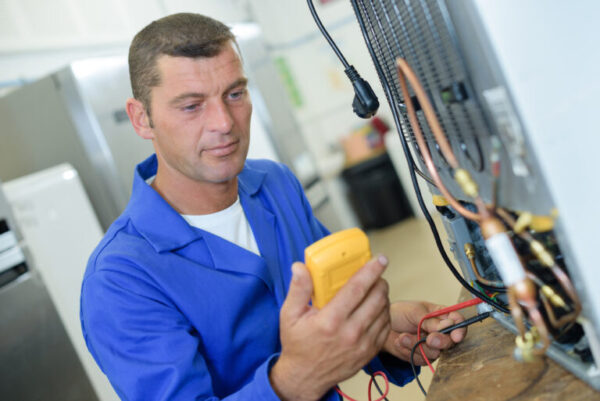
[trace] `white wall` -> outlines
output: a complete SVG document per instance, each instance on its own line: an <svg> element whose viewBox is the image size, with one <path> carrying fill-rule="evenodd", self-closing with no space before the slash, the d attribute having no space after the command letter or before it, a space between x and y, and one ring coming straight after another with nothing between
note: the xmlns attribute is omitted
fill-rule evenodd
<svg viewBox="0 0 600 401"><path fill-rule="evenodd" d="M153 20L171 13L185 11L199 12L228 22L247 21L246 0L60 0L0 0L0 95L25 83L39 78L64 66L74 60L98 56L127 54L129 44L135 33Z"/></svg>
<svg viewBox="0 0 600 401"><path fill-rule="evenodd" d="M170 13L188 11L206 14L229 23L254 20L261 25L270 48L271 55L290 90L294 110L303 134L322 176L336 181L345 161L339 143L341 138L365 122L353 114L351 105L354 93L339 61L315 25L305 1L300 0L54 0L0 0L0 95L28 81L35 80L77 59L107 55L125 55L130 42L135 33L149 22ZM315 4L322 20L348 60L375 89L381 104L379 115L392 125L391 115L350 3L344 0L332 1L323 5L316 0ZM353 221L347 204L340 204L339 209L345 211L347 221ZM343 183L329 186L343 191ZM336 193L334 197L343 203L344 196ZM402 183L406 188L410 188L408 181ZM397 135L393 129L390 135Z"/></svg>

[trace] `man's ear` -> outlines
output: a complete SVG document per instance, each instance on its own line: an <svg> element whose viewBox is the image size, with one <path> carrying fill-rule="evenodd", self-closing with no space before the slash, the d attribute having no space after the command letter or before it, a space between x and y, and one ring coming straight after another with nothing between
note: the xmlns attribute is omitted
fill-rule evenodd
<svg viewBox="0 0 600 401"><path fill-rule="evenodd" d="M126 111L132 124L134 129L138 135L144 139L154 139L154 133L150 124L150 117L147 112L143 104L138 100L134 98L129 98L126 102Z"/></svg>

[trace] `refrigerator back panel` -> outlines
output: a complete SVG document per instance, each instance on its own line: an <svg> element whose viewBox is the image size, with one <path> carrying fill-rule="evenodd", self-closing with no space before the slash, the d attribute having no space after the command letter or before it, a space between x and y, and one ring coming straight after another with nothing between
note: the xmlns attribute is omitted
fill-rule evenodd
<svg viewBox="0 0 600 401"><path fill-rule="evenodd" d="M443 155L409 84L409 100L402 97L395 59L401 57L411 66L425 90L460 166L468 170L477 183L484 201L493 204L492 162L496 156L500 162L497 205L519 213L525 211L554 218L553 230L548 233L535 233L553 252L557 263L567 271L583 304L582 326L586 336L575 344L566 340L566 346L557 334L548 354L599 389L600 373L592 359L572 355L568 348L583 346L600 361L600 304L595 230L600 224L595 202L600 193L592 163L600 146L595 117L600 106L598 72L600 68L600 53L592 51L594 38L600 37L600 25L595 21L600 12L600 3L588 0L567 5L558 2L505 0L500 2L480 0L351 0L383 85L389 85L388 103L399 115L398 132L406 139L420 169L428 173L407 115L406 104L412 101L435 166L445 186L460 200L471 202L455 182L452 170ZM453 217L444 216L450 239L465 272L472 269L462 253L464 243L481 241L481 236L476 225L455 222ZM527 261L527 268L534 271L534 266ZM482 269L495 266L491 262ZM432 193L440 193L432 186Z"/></svg>

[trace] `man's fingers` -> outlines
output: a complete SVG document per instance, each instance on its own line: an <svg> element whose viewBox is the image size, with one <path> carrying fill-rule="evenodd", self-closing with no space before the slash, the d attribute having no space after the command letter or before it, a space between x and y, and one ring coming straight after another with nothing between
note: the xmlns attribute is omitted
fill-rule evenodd
<svg viewBox="0 0 600 401"><path fill-rule="evenodd" d="M459 329L454 330L450 333L450 337L451 337L454 343L458 343L462 341L465 337L467 333L467 327ZM457 312L453 312L449 314L449 318L455 322L455 324L464 321L465 319L463 315Z"/></svg>
<svg viewBox="0 0 600 401"><path fill-rule="evenodd" d="M417 342L417 338L416 335L405 333L395 335L393 334L389 336L393 338L392 340L388 337L388 341L393 341L392 345L386 344L386 350L402 360L410 361L410 357L411 351ZM423 348L425 353L430 360L433 360L439 358L440 350L430 348L425 342ZM421 355L420 350L417 348L414 355L414 360L415 364L420 366L425 364L425 362Z"/></svg>
<svg viewBox="0 0 600 401"><path fill-rule="evenodd" d="M305 313L308 308L308 304L312 295L313 287L310 275L304 264L297 262L292 265L292 278L287 295L281 310L282 316L290 319L295 320Z"/></svg>
<svg viewBox="0 0 600 401"><path fill-rule="evenodd" d="M453 330L450 334L450 336L452 340L455 344L461 342L466 336L467 332L467 328L465 326L464 328Z"/></svg>
<svg viewBox="0 0 600 401"><path fill-rule="evenodd" d="M385 307L379 314L372 324L367 327L366 332L366 336L372 338L376 338L375 342L379 345L382 345L389 333L390 329L390 319L389 310Z"/></svg>
<svg viewBox="0 0 600 401"><path fill-rule="evenodd" d="M448 319L447 314L446 316L434 317L424 320L420 330L430 333L432 332L436 332L446 327L453 325L454 323L453 321ZM444 321L444 325L440 324Z"/></svg>
<svg viewBox="0 0 600 401"><path fill-rule="evenodd" d="M425 332L434 333L463 321L464 321L464 317L460 313L452 312L443 319L435 318L429 319L425 321L422 327ZM437 335L432 337L427 343L431 346L437 348L445 349L463 340L466 335L467 329L464 328L454 330L448 335Z"/></svg>
<svg viewBox="0 0 600 401"><path fill-rule="evenodd" d="M465 320L464 316L460 313L456 311L452 312L447 317L455 322L455 324L461 322Z"/></svg>
<svg viewBox="0 0 600 401"><path fill-rule="evenodd" d="M322 310L324 312L333 316L341 317L345 319L349 316L356 307L361 304L373 285L378 281L386 267L388 262L386 257L380 255L372 259L353 275L348 281Z"/></svg>
<svg viewBox="0 0 600 401"><path fill-rule="evenodd" d="M449 348L454 345L454 343L450 336L439 333L432 333L427 336L426 342L427 346L433 349L440 350Z"/></svg>
<svg viewBox="0 0 600 401"><path fill-rule="evenodd" d="M402 359L408 361L410 360L410 353L412 348L417 342L417 336L412 334L407 333L403 333L396 336L393 343L393 354Z"/></svg>
<svg viewBox="0 0 600 401"><path fill-rule="evenodd" d="M389 287L386 281L382 279L379 279L376 284L372 287L362 303L354 310L349 318L349 323L360 326L366 331L367 329L372 323L381 313L385 312L387 319L390 320L389 304L388 293Z"/></svg>
<svg viewBox="0 0 600 401"><path fill-rule="evenodd" d="M431 362L438 358L440 354L440 350L430 348L426 343L422 343L425 354L429 360ZM425 365L426 363L424 359L423 359L420 351L417 347L417 349L415 352L415 363L419 365Z"/></svg>
<svg viewBox="0 0 600 401"><path fill-rule="evenodd" d="M422 331L431 333L434 332L438 332L445 328L449 327L456 324L465 319L459 314L454 315L448 315L426 319L423 323L421 329ZM457 320L452 319L453 316Z"/></svg>

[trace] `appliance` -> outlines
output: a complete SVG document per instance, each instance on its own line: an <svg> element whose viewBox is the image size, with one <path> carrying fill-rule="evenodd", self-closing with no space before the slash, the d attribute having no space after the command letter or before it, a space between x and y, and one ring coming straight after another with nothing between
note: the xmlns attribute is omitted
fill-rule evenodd
<svg viewBox="0 0 600 401"><path fill-rule="evenodd" d="M2 188L13 213L14 221L19 228L38 275L43 282L63 324L67 334L99 400L104 401L117 401L119 398L87 349L81 330L79 315L79 301L81 285L88 258L103 236L103 232L76 171L69 164L62 164L4 183Z"/></svg>
<svg viewBox="0 0 600 401"><path fill-rule="evenodd" d="M600 284L595 276L598 259L595 231L600 224L600 218L595 201L600 194L593 166L600 144L595 117L600 104L597 94L600 89L600 55L592 49L594 38L600 37L600 27L595 20L600 11L600 2L586 1L564 4L556 2L507 0L499 2L480 0L351 0L369 50L393 112L409 164L430 180L429 186L444 223L451 249L462 270L466 286L485 280L492 291L499 287L508 293L497 298L499 304L512 300L510 308L513 315L524 309L528 318L526 325L498 311L493 315L518 334L516 355L525 360L542 351L600 390ZM485 227L464 218L462 214L488 221L484 214L504 222L495 227L504 239L500 250ZM448 207L451 196L439 197L442 186L458 200ZM423 141L418 145L417 127L423 130ZM427 149L431 155L431 168L426 167ZM403 75L410 82L403 93ZM431 128L436 117L441 130ZM417 89L419 80L424 90L419 96ZM544 339L552 340L548 347Z"/></svg>
<svg viewBox="0 0 600 401"><path fill-rule="evenodd" d="M78 172L103 228L107 228L124 209L130 197L134 166L154 152L151 141L144 141L135 134L124 108L126 99L131 96L128 68L125 56L79 60L51 75L24 86L0 98L0 119L3 125L0 131L0 179L6 181L66 162L70 163ZM300 179L318 218L332 230L339 229L340 223L336 212L330 204L326 188L317 173L316 168L296 122L284 88L277 78L278 74L269 56L257 24L237 24L232 29L238 40L243 56L244 65L250 81L249 88L254 107L251 130L252 134L249 157L271 158L287 164Z"/></svg>
<svg viewBox="0 0 600 401"><path fill-rule="evenodd" d="M3 400L49 400L64 401L97 400L97 398L63 325L46 287L43 282L11 211L0 184L0 306L0 318L2 322L2 334L0 338L0 392Z"/></svg>

